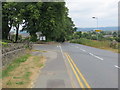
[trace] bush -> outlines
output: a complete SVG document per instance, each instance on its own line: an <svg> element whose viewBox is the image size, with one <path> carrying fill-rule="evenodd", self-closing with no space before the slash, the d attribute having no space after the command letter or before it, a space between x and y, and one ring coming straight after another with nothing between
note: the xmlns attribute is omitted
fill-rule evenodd
<svg viewBox="0 0 120 90"><path fill-rule="evenodd" d="M30 38L30 41L34 42L38 41L36 37L34 37L34 36Z"/></svg>
<svg viewBox="0 0 120 90"><path fill-rule="evenodd" d="M115 38L107 37L104 39L107 40L113 41L114 39Z"/></svg>
<svg viewBox="0 0 120 90"><path fill-rule="evenodd" d="M115 40L118 42L120 42L120 37L116 37Z"/></svg>
<svg viewBox="0 0 120 90"><path fill-rule="evenodd" d="M96 36L92 36L91 39L93 40L97 40L97 37Z"/></svg>
<svg viewBox="0 0 120 90"><path fill-rule="evenodd" d="M24 42L29 41L31 40L29 39L31 38L27 37L21 40Z"/></svg>
<svg viewBox="0 0 120 90"><path fill-rule="evenodd" d="M110 48L111 47L115 49L118 49L118 43L116 41L112 41L110 44Z"/></svg>
<svg viewBox="0 0 120 90"><path fill-rule="evenodd" d="M55 41L60 42L64 42L65 40L65 38L63 37L60 38Z"/></svg>

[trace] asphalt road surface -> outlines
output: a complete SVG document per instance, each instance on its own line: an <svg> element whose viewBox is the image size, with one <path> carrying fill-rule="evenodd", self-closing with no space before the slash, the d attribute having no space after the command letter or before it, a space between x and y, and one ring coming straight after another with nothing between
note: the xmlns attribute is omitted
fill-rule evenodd
<svg viewBox="0 0 120 90"><path fill-rule="evenodd" d="M118 65L118 54L113 52L101 49L91 47L83 45L70 43L60 43L62 44L46 45L43 44L39 45L34 45L34 49L39 50L44 50L48 52L44 52L43 55L46 56L47 60L44 68L42 68L41 72L34 86L34 88L90 88L118 88L118 71L120 68Z"/></svg>

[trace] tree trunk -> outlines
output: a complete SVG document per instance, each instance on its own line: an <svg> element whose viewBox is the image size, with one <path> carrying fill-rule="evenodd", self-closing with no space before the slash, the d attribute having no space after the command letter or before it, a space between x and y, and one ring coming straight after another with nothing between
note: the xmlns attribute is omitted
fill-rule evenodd
<svg viewBox="0 0 120 90"><path fill-rule="evenodd" d="M10 22L10 27L8 24L8 18L1 18L3 19L2 26L2 39L8 40L8 36L10 31L11 30L13 21Z"/></svg>
<svg viewBox="0 0 120 90"><path fill-rule="evenodd" d="M18 36L19 28L19 23L16 27L16 35L15 42L16 44L18 40Z"/></svg>

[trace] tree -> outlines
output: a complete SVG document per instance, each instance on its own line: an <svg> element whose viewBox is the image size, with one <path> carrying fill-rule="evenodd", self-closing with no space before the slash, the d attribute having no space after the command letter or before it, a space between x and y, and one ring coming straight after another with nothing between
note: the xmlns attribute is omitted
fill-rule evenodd
<svg viewBox="0 0 120 90"><path fill-rule="evenodd" d="M12 27L14 27L16 31L16 37L15 42L17 42L18 38L18 33L20 25L23 27L22 30L23 32L24 30L31 34L31 40L36 42L37 38L36 32L42 32L43 35L47 37L47 40L58 41L63 41L67 40L68 37L73 35L73 34L76 30L77 29L74 24L71 18L69 17L68 16L68 9L65 5L65 2L28 2L30 3L22 2L12 2L8 3L8 2L3 4L3 37L6 39Z"/></svg>
<svg viewBox="0 0 120 90"><path fill-rule="evenodd" d="M48 3L43 3L41 9L42 14L41 15L41 24L39 25L41 25L43 36L44 34L47 38L47 40L62 41L64 41L67 36L73 32L74 25L71 19L71 18L68 17L68 10L65 6L65 3L63 2L46 2Z"/></svg>
<svg viewBox="0 0 120 90"><path fill-rule="evenodd" d="M41 20L41 24L40 24L42 28L42 32L44 36L45 35L47 38L47 40L57 40L57 38L60 38L60 34L62 33L63 26L62 28L63 21L62 23L63 18L62 18L64 14L64 10L62 9L64 9L64 5L61 5L65 3L60 2L45 2L47 3L43 3L42 5L41 12L42 10Z"/></svg>
<svg viewBox="0 0 120 90"><path fill-rule="evenodd" d="M15 27L16 29L16 37L15 42L17 42L18 37L18 33L20 24L22 24L23 19L20 12L23 6L23 3L19 3L13 2L5 3L5 1L2 5L4 6L2 6L3 8L3 17L2 28L3 26L2 35L3 39L8 39L8 35L12 27Z"/></svg>
<svg viewBox="0 0 120 90"><path fill-rule="evenodd" d="M18 35L20 25L23 23L23 16L21 15L21 11L24 4L20 2L21 3L16 3L15 7L14 5L15 10L12 12L14 12L13 17L13 27L17 28L16 29L16 35L15 42L17 42L18 38L19 33Z"/></svg>
<svg viewBox="0 0 120 90"><path fill-rule="evenodd" d="M36 41L37 39L37 37L36 32L41 31L40 23L42 22L40 21L41 9L40 11L42 3L40 2L32 2L30 3L26 3L24 7L25 8L21 10L22 15L23 17L24 23L22 31L28 31L26 32L30 33L32 42L33 41Z"/></svg>
<svg viewBox="0 0 120 90"><path fill-rule="evenodd" d="M4 39L8 39L8 36L13 24L13 13L14 15L13 11L15 10L14 6L17 4L15 3L14 3L6 2L8 3L4 2L2 4L2 10L3 8L2 13L2 38Z"/></svg>
<svg viewBox="0 0 120 90"><path fill-rule="evenodd" d="M113 37L117 37L118 33L117 35L117 32L113 32L112 36L113 34Z"/></svg>

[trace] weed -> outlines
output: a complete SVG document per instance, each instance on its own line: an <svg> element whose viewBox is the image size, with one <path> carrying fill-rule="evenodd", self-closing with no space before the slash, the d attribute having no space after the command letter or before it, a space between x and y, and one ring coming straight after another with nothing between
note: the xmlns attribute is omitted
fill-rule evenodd
<svg viewBox="0 0 120 90"><path fill-rule="evenodd" d="M12 85L12 82L9 80L7 83L7 85Z"/></svg>
<svg viewBox="0 0 120 90"><path fill-rule="evenodd" d="M23 77L24 79L29 80L29 78L32 73L30 72L26 72Z"/></svg>
<svg viewBox="0 0 120 90"><path fill-rule="evenodd" d="M12 62L10 65L8 65L6 69L2 71L2 76L3 78L9 76L9 72L13 71L15 68L19 67L19 66L21 63L26 61L30 55L31 54L26 54L28 55L25 55L21 57L20 57Z"/></svg>
<svg viewBox="0 0 120 90"><path fill-rule="evenodd" d="M13 79L21 79L23 77L13 77Z"/></svg>
<svg viewBox="0 0 120 90"><path fill-rule="evenodd" d="M21 85L22 85L26 82L21 81L20 82L16 82L16 84Z"/></svg>

